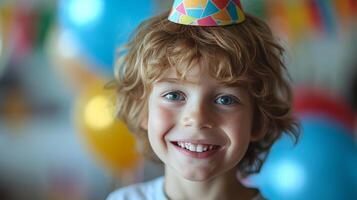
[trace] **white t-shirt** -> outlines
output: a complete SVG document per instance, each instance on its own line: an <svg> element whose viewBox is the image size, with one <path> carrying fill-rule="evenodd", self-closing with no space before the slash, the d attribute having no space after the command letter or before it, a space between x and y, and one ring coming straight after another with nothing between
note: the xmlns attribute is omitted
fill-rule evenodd
<svg viewBox="0 0 357 200"><path fill-rule="evenodd" d="M106 200L167 200L164 193L164 177L162 176L148 182L136 184L121 188L111 193ZM263 196L258 195L251 200L264 200Z"/></svg>
<svg viewBox="0 0 357 200"><path fill-rule="evenodd" d="M164 177L162 176L147 182L143 183L136 184L121 188L111 193L106 200L167 200L164 193Z"/></svg>

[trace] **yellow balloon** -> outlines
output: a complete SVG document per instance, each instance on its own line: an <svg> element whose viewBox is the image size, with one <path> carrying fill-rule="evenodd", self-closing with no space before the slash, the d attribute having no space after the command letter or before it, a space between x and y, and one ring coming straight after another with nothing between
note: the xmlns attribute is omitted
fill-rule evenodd
<svg viewBox="0 0 357 200"><path fill-rule="evenodd" d="M99 81L94 84L89 86L80 96L76 105L75 119L81 134L85 142L90 148L94 154L96 156L107 166L114 172L117 172L135 169L138 163L142 158L136 148L136 141L134 136L128 129L124 123L115 118L114 105L114 91L107 91L103 88L105 83Z"/></svg>

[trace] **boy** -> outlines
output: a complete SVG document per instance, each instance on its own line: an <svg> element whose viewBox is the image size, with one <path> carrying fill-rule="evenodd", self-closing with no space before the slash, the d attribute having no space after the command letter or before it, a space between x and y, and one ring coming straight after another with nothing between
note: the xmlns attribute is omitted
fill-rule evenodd
<svg viewBox="0 0 357 200"><path fill-rule="evenodd" d="M236 174L243 177L259 171L264 159L263 153L267 153L274 142L284 133L289 133L296 138L298 137L297 125L291 115L291 92L288 82L284 79L285 67L282 59L283 49L276 41L267 25L262 21L250 15L243 13L239 1L235 0L208 1L215 4L216 12L209 17L199 19L195 16L189 16L188 7L201 6L198 1L184 1L176 0L172 11L157 16L142 23L124 50L126 54L118 59L116 72L118 117L126 123L131 131L139 135L144 141L148 141L146 152L150 151L150 147L156 155L165 165L165 176L152 181L120 189L109 196L108 200L130 199L260 199L258 190L245 188L238 180ZM183 12L182 6L186 6L187 12ZM206 7L204 12L210 9Z"/></svg>

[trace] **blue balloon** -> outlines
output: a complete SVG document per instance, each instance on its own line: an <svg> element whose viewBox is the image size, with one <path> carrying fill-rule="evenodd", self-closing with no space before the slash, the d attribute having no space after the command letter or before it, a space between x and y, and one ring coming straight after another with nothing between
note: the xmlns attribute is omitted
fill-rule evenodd
<svg viewBox="0 0 357 200"><path fill-rule="evenodd" d="M298 144L294 146L293 141L290 137L285 136L278 140L276 144L272 147L271 151L259 174L252 176L251 179L259 188L264 197L269 199L310 200L321 199L328 200L351 199L357 199L357 146L350 133L345 129L341 125L327 119L306 116L301 120L302 130L302 135Z"/></svg>
<svg viewBox="0 0 357 200"><path fill-rule="evenodd" d="M103 67L106 72L112 73L115 51L118 46L125 44L128 40L130 34L143 20L148 18L154 14L155 5L152 0L121 1L117 0L59 0L59 19L61 24L66 30L71 32L79 43L83 51L99 66Z"/></svg>

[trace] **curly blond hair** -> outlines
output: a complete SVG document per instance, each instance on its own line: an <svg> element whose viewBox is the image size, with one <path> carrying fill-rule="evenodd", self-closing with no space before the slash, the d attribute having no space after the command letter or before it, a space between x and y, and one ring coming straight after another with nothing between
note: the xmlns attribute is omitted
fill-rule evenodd
<svg viewBox="0 0 357 200"><path fill-rule="evenodd" d="M185 78L186 73L193 67L192 63L202 58L209 63L207 69L210 75L223 83L232 84L238 84L244 86L254 100L254 115L253 132L264 132L264 137L259 141L251 142L245 155L237 167L243 177L259 170L266 157L267 153L276 140L283 134L289 134L297 141L299 134L299 127L297 121L291 116L292 96L283 59L284 50L274 37L269 27L261 20L246 13L246 20L240 24L227 26L211 27L186 26L173 23L167 20L169 11L143 22L137 29L128 44L120 49L115 69L115 82L117 99L116 104L118 118L126 123L130 130L139 137L146 152L150 152L149 156L153 154L147 138L147 130L141 128L140 124L147 115L147 104L152 84L167 70L171 67L175 67L181 78Z"/></svg>

